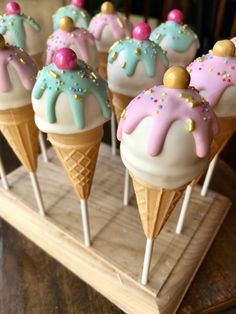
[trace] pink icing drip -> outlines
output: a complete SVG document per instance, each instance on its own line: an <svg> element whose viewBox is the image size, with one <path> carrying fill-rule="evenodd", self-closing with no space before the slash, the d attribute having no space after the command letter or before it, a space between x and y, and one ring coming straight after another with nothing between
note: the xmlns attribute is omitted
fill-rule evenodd
<svg viewBox="0 0 236 314"><path fill-rule="evenodd" d="M11 83L7 68L8 64L14 68L18 75L21 80L22 84L26 90L31 90L35 83L37 72L37 68L32 64L34 63L30 56L26 52L19 48L12 46L7 46L0 50L0 78L1 76L0 85L0 92L8 92L11 88L11 87L14 82Z"/></svg>
<svg viewBox="0 0 236 314"><path fill-rule="evenodd" d="M76 28L71 32L69 33L59 29L59 30L55 31L49 38L47 42L47 47L48 45L47 52L46 65L48 65L52 62L54 54L58 49L66 47L70 47L71 45L75 45L80 52L81 58L81 59L87 63L89 63L89 54L88 45L91 45L95 47L95 40L92 34L91 34L86 30L82 28Z"/></svg>
<svg viewBox="0 0 236 314"><path fill-rule="evenodd" d="M196 88L200 91L205 90L207 94L207 99L212 107L216 105L220 99L226 88L230 86L236 87L236 57L219 57L212 54L206 54L208 55L203 55L202 59L198 58L187 67L189 71L191 76L191 80L190 84Z"/></svg>
<svg viewBox="0 0 236 314"><path fill-rule="evenodd" d="M120 13L110 14L99 13L99 14L94 17L91 21L89 27L89 32L91 32L94 36L96 40L100 40L103 30L105 26L108 26L112 33L115 39L115 40L119 40L125 37L126 36L130 36L131 30L131 25L128 20L123 17ZM117 20L119 18L125 27L121 28Z"/></svg>
<svg viewBox="0 0 236 314"><path fill-rule="evenodd" d="M191 108L184 98L179 97L180 93L184 93L194 97L197 101L201 99L199 94L191 89L183 90L170 89L163 86L153 87L151 95L143 93L137 96L129 105L126 112L125 117L120 120L117 133L117 138L121 141L123 132L128 134L132 133L142 120L148 117L152 117L152 124L147 145L147 151L152 156L156 156L161 153L164 142L170 127L175 121L180 120L187 121L191 119L195 121L195 129L192 133L195 141L196 149L196 155L201 158L206 156L208 154L210 143L212 136L218 132L218 125L216 117L213 111L205 101L201 106L195 108ZM186 125L186 132L189 132ZM155 114L157 110L159 114Z"/></svg>

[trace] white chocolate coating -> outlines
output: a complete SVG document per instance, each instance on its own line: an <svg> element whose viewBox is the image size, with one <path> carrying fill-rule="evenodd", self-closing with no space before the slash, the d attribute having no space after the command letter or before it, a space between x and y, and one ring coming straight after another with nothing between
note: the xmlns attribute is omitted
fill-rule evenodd
<svg viewBox="0 0 236 314"><path fill-rule="evenodd" d="M91 45L88 41L87 43L88 51L88 64L95 69L99 68L98 67L99 60L98 59L98 55L97 51L96 46ZM80 50L77 45L74 44L69 46L70 50L71 49L77 54L78 58L83 60Z"/></svg>
<svg viewBox="0 0 236 314"><path fill-rule="evenodd" d="M91 93L86 96L85 103L85 123L86 127L82 129L78 129L74 123L72 113L70 109L70 105L68 101L68 97L65 93L61 93L58 98L56 104L56 113L57 123L49 123L46 117L46 107L45 105L47 97L47 92L46 90L42 97L38 100L32 97L32 101L33 107L35 114L35 121L38 128L42 131L46 133L67 134L73 134L83 132L97 127L104 124L107 120L103 117L98 103L94 96Z"/></svg>
<svg viewBox="0 0 236 314"><path fill-rule="evenodd" d="M108 25L106 25L103 30L101 34L101 38L98 40L96 40L96 46L98 51L101 52L108 52L109 48L113 45L116 40L111 30Z"/></svg>
<svg viewBox="0 0 236 314"><path fill-rule="evenodd" d="M194 41L186 51L182 52L177 52L170 48L169 45L168 41L168 37L164 37L160 44L160 45L163 50L167 51L167 57L169 61L169 66L181 66L185 67L195 58L197 50L198 50L199 46L199 45L198 41Z"/></svg>
<svg viewBox="0 0 236 314"><path fill-rule="evenodd" d="M9 109L22 107L31 103L31 90L26 90L24 86L22 85L21 80L18 75L14 68L10 65L7 66L9 67L7 67L10 79L11 82L15 82L12 85L11 90L6 92L0 92L0 110L5 110Z"/></svg>
<svg viewBox="0 0 236 314"><path fill-rule="evenodd" d="M25 50L29 55L33 56L42 52L43 52L44 48L44 43L41 35L40 32L37 31L31 26L26 23L24 23L26 40L26 45ZM16 45L13 37L10 33L9 30L4 36L6 42L14 46Z"/></svg>
<svg viewBox="0 0 236 314"><path fill-rule="evenodd" d="M217 104L215 105L214 110L217 116L220 117L236 117L236 87L232 86L228 86L230 87L227 87L221 96ZM208 98L207 91L205 90L200 90L200 94L208 101L209 96Z"/></svg>
<svg viewBox="0 0 236 314"><path fill-rule="evenodd" d="M111 91L117 92L117 93L129 96L134 97L141 92L144 88L144 86L148 88L154 85L158 85L162 84L163 75L166 69L163 62L160 54L157 55L156 73L154 77L150 77L146 74L146 70L143 62L139 62L133 75L130 77L127 76L124 70L121 66L124 62L124 56L125 52L123 51L119 53L119 54L116 60L111 64L108 62L107 70L108 78L108 85Z"/></svg>
<svg viewBox="0 0 236 314"><path fill-rule="evenodd" d="M193 136L190 132L186 132L187 124L183 121L177 121L173 123L169 130L161 153L157 156L153 157L148 154L146 146L151 128L152 118L148 117L141 121L134 131L130 135L123 132L120 150L122 161L130 172L144 182L156 186L160 186L167 189L175 189L184 185L203 173L207 166L209 161L209 157L201 158L197 158L196 153L195 142Z"/></svg>

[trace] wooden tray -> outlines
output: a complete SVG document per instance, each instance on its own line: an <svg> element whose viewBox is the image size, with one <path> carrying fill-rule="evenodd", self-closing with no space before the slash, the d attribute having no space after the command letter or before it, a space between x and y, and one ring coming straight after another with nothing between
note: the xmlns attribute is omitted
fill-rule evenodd
<svg viewBox="0 0 236 314"><path fill-rule="evenodd" d="M145 287L139 283L142 266L146 238L143 233L134 196L132 197L130 206L123 208L122 201L124 170L119 156L111 156L110 148L103 144L100 151L92 192L89 201L89 212L93 247L88 249L84 246L79 202L75 195L66 175L59 165L53 151L49 151L51 162L46 164L39 160L38 175L48 215L46 218L39 216L36 211L33 193L28 175L22 167L18 169L9 175L9 181L12 187L11 191L0 190L0 216L44 250L122 309L128 313L174 313L178 307L227 213L231 202L223 196L210 191L208 198L201 198L199 191L199 187L195 187L182 236L174 234L180 207L182 200L178 204L155 243L150 275L150 283Z"/></svg>

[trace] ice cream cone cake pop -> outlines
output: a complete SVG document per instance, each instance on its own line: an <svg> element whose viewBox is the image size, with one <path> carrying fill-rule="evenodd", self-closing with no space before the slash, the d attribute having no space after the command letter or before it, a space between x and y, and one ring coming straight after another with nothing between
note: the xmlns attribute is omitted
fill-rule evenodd
<svg viewBox="0 0 236 314"><path fill-rule="evenodd" d="M38 69L29 55L21 48L14 46L6 45L4 38L1 34L0 37L0 74L1 78L0 83L0 129L15 153L21 162L31 175L31 177L35 184L36 179L35 174L37 168L38 148L38 130L34 122L34 115L31 103L31 92L35 82ZM44 211L41 196L37 188L37 196L36 197L39 201L38 206L42 214Z"/></svg>
<svg viewBox="0 0 236 314"><path fill-rule="evenodd" d="M64 16L70 17L73 21L76 27L81 27L87 29L89 25L90 19L90 17L87 11L83 8L84 6L84 0L72 0L70 4L66 6L64 6L58 9L53 16L53 27L55 32L60 26L60 22L61 18L66 17Z"/></svg>
<svg viewBox="0 0 236 314"><path fill-rule="evenodd" d="M129 21L125 17L119 13L115 11L115 7L111 2L107 1L102 4L101 8L101 12L94 17L92 19L89 26L89 30L93 35L95 37L97 49L99 54L100 62L99 67L99 71L104 78L108 77L106 73L108 51L111 46L117 41L126 37L130 35L131 29L131 25Z"/></svg>
<svg viewBox="0 0 236 314"><path fill-rule="evenodd" d="M199 58L189 65L188 70L191 76L191 85L197 88L203 96L207 99L214 110L218 118L220 126L220 132L214 139L212 147L211 158L220 153L236 129L236 65L235 46L233 42L229 40L220 40L214 45L213 50ZM206 194L207 188L210 182L210 174L207 181L207 187L204 183L202 196ZM211 175L213 170L211 166Z"/></svg>
<svg viewBox="0 0 236 314"><path fill-rule="evenodd" d="M167 55L169 62L170 66L174 65L187 66L194 58L199 47L199 41L197 35L191 29L187 24L183 24L183 15L181 11L175 9L169 12L166 22L161 24L155 29L153 31L150 37L150 39L159 45L165 50L167 51Z"/></svg>
<svg viewBox="0 0 236 314"><path fill-rule="evenodd" d="M128 169L132 178L141 219L144 231L149 243L147 252L151 255L150 246L154 238L158 235L187 184L202 173L208 165L211 141L218 128L218 124L214 113L205 100L193 89L189 87L190 76L183 67L172 67L164 74L164 85L154 87L145 90L133 99L121 116L118 128L117 136L121 143L120 149L122 161ZM146 285L151 256L146 255L142 282Z"/></svg>
<svg viewBox="0 0 236 314"><path fill-rule="evenodd" d="M168 65L168 61L166 56L162 49L156 44L149 40L151 29L149 25L145 23L138 23L134 28L132 32L132 38L124 39L116 42L109 50L107 71L108 75L108 84L113 96L113 100L112 101L117 120L118 122L121 114L130 101L146 87L147 88L151 87L155 84L162 84L163 75Z"/></svg>
<svg viewBox="0 0 236 314"><path fill-rule="evenodd" d="M96 69L98 66L98 55L93 35L89 33L86 29L82 28L75 27L73 20L69 17L65 16L60 19L59 25L59 29L54 32L49 38L47 42L47 51L46 66L53 62L53 58L55 53L58 49L66 47L66 48L70 48L77 54L77 58L81 59L91 66Z"/></svg>
<svg viewBox="0 0 236 314"><path fill-rule="evenodd" d="M12 45L16 45L17 47L25 49L30 56L40 65L42 62L41 60L43 48L43 43L39 33L40 31L40 27L36 21L30 16L21 13L21 9L20 5L16 2L11 1L6 4L5 9L6 13L0 17L0 34L4 35L6 42Z"/></svg>
<svg viewBox="0 0 236 314"><path fill-rule="evenodd" d="M77 57L74 51L68 48L62 48L57 51L54 56L54 62L43 68L40 72L32 94L32 101L35 114L35 120L39 129L48 134L48 139L52 144L65 170L71 181L75 191L81 200L81 207L83 216L85 245L89 246L90 242L87 208L87 202L90 192L95 169L100 144L103 134L103 124L110 118L111 112L108 101L107 92L107 83L94 70L81 60L77 60Z"/></svg>

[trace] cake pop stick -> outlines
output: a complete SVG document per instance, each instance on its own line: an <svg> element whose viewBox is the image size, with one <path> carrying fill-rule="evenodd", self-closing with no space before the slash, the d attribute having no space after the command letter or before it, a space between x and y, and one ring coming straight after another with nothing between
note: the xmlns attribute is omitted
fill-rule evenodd
<svg viewBox="0 0 236 314"><path fill-rule="evenodd" d="M42 155L44 162L48 163L47 162L49 161L48 158L46 144L44 137L41 131L39 133L39 143Z"/></svg>
<svg viewBox="0 0 236 314"><path fill-rule="evenodd" d="M212 137L219 130L216 117L206 101L193 89L189 87L190 76L183 67L170 67L164 76L164 86L154 86L138 95L128 106L120 119L117 136L121 143L120 149L122 161L129 171L132 179L143 229L147 239L141 282L145 285L148 281L148 276L151 260L153 242L160 232L186 187L189 183L200 176L206 167L208 162ZM161 99L162 107L158 106Z"/></svg>
<svg viewBox="0 0 236 314"><path fill-rule="evenodd" d="M37 176L35 172L29 172L30 177L34 193L38 209L39 209L39 213L43 216L45 216L45 209L41 192L40 187L39 185Z"/></svg>
<svg viewBox="0 0 236 314"><path fill-rule="evenodd" d="M33 90L32 97L33 106L35 113L35 120L37 125L40 130L48 134L48 139L51 143L74 188L74 189L80 200L84 235L84 242L87 247L91 242L90 237L87 201L89 197L96 165L100 145L103 135L103 124L108 121L111 115L108 99L108 90L106 81L99 76L95 71L81 60L78 60L74 51L68 48L61 48L54 54L54 62L42 69Z"/></svg>
<svg viewBox="0 0 236 314"><path fill-rule="evenodd" d="M116 143L116 123L115 116L114 112L112 112L111 119L111 141L112 151L112 155L115 156L117 152Z"/></svg>
<svg viewBox="0 0 236 314"><path fill-rule="evenodd" d="M124 206L128 206L129 202L129 195L130 185L129 172L127 168L125 168L125 173L124 184L124 188L123 203Z"/></svg>
<svg viewBox="0 0 236 314"><path fill-rule="evenodd" d="M2 186L3 184L4 189L9 190L9 186L7 178L3 164L1 156L0 157L0 175L2 182Z"/></svg>
<svg viewBox="0 0 236 314"><path fill-rule="evenodd" d="M182 229L184 224L185 218L189 204L189 203L191 196L193 188L191 185L188 185L185 191L184 198L180 213L179 218L177 223L176 232L177 234L181 234L182 233Z"/></svg>
<svg viewBox="0 0 236 314"><path fill-rule="evenodd" d="M29 171L39 211L42 215L44 212L44 206L43 206L41 193L36 179L36 175L38 152L38 130L34 121L34 115L31 103L31 92L34 85L37 73L37 68L31 58L23 49L13 46L5 45L5 41L2 35L0 35L0 65L1 63L0 74L1 78L0 85L0 130L19 159L26 169Z"/></svg>
<svg viewBox="0 0 236 314"><path fill-rule="evenodd" d="M206 176L204 180L204 181L201 191L201 196L205 197L207 195L209 186L211 181L211 179L213 175L215 167L216 164L219 156L219 154L216 154L212 160L208 168Z"/></svg>

